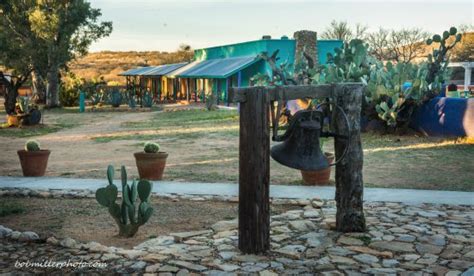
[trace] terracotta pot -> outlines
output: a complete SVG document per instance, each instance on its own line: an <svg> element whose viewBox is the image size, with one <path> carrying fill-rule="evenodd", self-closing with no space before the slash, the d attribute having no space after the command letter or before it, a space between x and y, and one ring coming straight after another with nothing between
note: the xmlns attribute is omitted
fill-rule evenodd
<svg viewBox="0 0 474 276"><path fill-rule="evenodd" d="M165 152L151 153L142 152L134 153L140 179L155 180L161 180L162 178L164 169L166 164L166 160L169 154Z"/></svg>
<svg viewBox="0 0 474 276"><path fill-rule="evenodd" d="M19 157L24 177L25 176L44 176L47 166L49 156L51 152L50 150L29 151L23 150L18 150L17 152Z"/></svg>
<svg viewBox="0 0 474 276"><path fill-rule="evenodd" d="M301 171L302 176L304 184L307 185L325 185L329 183L330 175L331 171L331 167L322 170L314 171ZM325 153L326 159L327 159L329 164L333 163L334 161L334 155L331 153Z"/></svg>

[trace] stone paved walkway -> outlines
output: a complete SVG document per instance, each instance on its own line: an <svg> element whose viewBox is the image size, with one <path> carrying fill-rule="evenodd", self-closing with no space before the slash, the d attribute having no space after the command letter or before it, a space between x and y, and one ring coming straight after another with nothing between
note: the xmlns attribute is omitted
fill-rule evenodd
<svg viewBox="0 0 474 276"><path fill-rule="evenodd" d="M164 275L183 275L196 274L225 275L242 274L267 275L287 274L294 275L464 275L474 275L474 206L429 204L410 205L399 203L371 202L364 205L368 229L366 233L349 233L343 234L333 231L336 210L334 201L315 199L296 209L271 217L271 251L266 256L241 255L237 248L237 220L221 221L204 230L182 233L172 233L149 240L130 250L104 246L95 242L81 243L69 238L59 241L52 237L42 244L32 232L16 232L0 225L0 273L17 272L46 272L50 274L60 274L66 272L158 273ZM107 268L57 269L35 269L14 267L16 260L41 262L45 260L63 261L106 262Z"/></svg>
<svg viewBox="0 0 474 276"><path fill-rule="evenodd" d="M371 188L364 188L364 200L369 202L374 201L399 202L414 204L424 203L445 204L455 204L474 205L474 192L439 191L425 190L399 189ZM89 190L94 191L106 184L105 180L99 179L88 179L45 177L34 178L16 177L6 177L0 176L0 188L56 189L60 189ZM238 196L238 185L229 183L193 183L161 181L154 181L153 193L163 195L171 194L190 195L205 195L234 196ZM324 199L334 199L335 192L335 188L330 186L301 186L271 185L270 192L270 196L274 198L283 198L308 199L317 197Z"/></svg>

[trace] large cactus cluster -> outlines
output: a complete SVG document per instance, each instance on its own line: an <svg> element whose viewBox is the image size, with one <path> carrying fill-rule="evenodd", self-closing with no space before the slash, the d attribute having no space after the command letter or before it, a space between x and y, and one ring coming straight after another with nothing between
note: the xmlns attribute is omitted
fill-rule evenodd
<svg viewBox="0 0 474 276"><path fill-rule="evenodd" d="M122 203L120 205L115 202L118 195L118 190L116 186L113 182L114 172L114 167L109 164L107 171L107 176L109 183L109 185L103 188L99 188L96 192L96 199L98 203L107 208L119 227L119 236L126 237L131 237L135 235L141 225L145 224L149 219L153 213L153 209L149 203L149 199L152 189L152 183L146 180L139 180L137 184L135 180L128 186L127 179L127 174L124 166L121 167L122 193ZM140 200L140 204L136 205L138 197Z"/></svg>

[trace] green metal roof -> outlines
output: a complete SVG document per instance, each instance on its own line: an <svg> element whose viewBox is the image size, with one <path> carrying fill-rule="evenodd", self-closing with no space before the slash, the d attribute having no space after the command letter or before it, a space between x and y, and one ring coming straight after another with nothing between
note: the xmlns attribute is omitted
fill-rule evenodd
<svg viewBox="0 0 474 276"><path fill-rule="evenodd" d="M235 57L219 59L214 59L198 61L195 61L172 72L166 75L167 77L198 78L226 78L251 65L260 60L257 56L246 56L242 57Z"/></svg>
<svg viewBox="0 0 474 276"><path fill-rule="evenodd" d="M139 68L134 68L126 71L119 74L121 76L135 76L140 75L140 73L148 71L152 69L154 67L137 67Z"/></svg>
<svg viewBox="0 0 474 276"><path fill-rule="evenodd" d="M169 64L156 66L142 67L140 67L128 70L119 74L121 76L160 76L165 75L179 68L184 66L189 63L184 62L184 63Z"/></svg>
<svg viewBox="0 0 474 276"><path fill-rule="evenodd" d="M157 66L153 69L149 71L144 72L142 75L149 76L162 76L167 74L188 64L187 62L182 62L184 63L169 64L165 65Z"/></svg>

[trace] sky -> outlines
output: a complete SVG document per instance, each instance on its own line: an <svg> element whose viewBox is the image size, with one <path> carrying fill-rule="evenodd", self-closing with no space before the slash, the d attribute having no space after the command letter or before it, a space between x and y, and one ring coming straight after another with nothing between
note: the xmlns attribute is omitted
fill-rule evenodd
<svg viewBox="0 0 474 276"><path fill-rule="evenodd" d="M368 26L369 30L376 30L380 27L395 29L418 27L432 33L440 33L452 26L463 24L474 24L474 0L435 0L431 1L415 0L370 0L263 0L94 0L90 0L92 6L102 10L102 20L112 21L114 30L111 35L91 45L91 52L106 50L121 51L174 51L182 44L191 45L194 49L259 39L264 35L271 35L273 39L286 35L291 38L294 32L300 30L310 30L322 33L332 20L342 20L354 25L358 22Z"/></svg>

